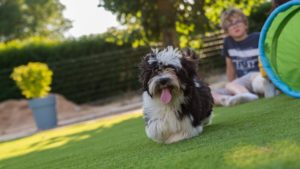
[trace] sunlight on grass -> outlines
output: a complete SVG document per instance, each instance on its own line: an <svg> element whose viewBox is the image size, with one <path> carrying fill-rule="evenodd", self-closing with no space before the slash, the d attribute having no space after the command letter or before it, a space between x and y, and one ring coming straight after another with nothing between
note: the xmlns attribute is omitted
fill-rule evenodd
<svg viewBox="0 0 300 169"><path fill-rule="evenodd" d="M55 129L38 133L32 136L17 140L8 142L0 143L0 160L1 160L13 157L30 153L35 151L39 151L58 147L62 146L70 142L83 140L88 138L91 136L88 134L83 134L89 131L95 130L99 129L99 131L104 128L109 128L116 124L120 123L126 120L139 117L141 116L141 110L140 110L120 115L87 122L82 123L74 125ZM79 136L75 134L83 133Z"/></svg>
<svg viewBox="0 0 300 169"><path fill-rule="evenodd" d="M291 164L295 162L299 161L300 153L300 144L291 141L286 140L282 141L278 141L272 144L264 146L251 145L234 147L234 149L225 154L225 160L227 164L232 165L238 168L268 168L268 166L279 166L283 164Z"/></svg>

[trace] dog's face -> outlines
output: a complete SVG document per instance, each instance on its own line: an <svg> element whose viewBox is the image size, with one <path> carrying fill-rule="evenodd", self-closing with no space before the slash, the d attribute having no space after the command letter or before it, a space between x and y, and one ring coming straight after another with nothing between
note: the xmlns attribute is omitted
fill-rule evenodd
<svg viewBox="0 0 300 169"><path fill-rule="evenodd" d="M189 85L194 84L194 76L196 76L196 67L197 63L195 63L196 59L196 55L189 50L181 52L171 47L169 47L160 51L157 49L146 55L143 60L141 66L142 74L141 72L140 79L142 83L144 91L147 91L150 96L154 98L159 98L161 102L165 104L169 104L173 99L176 96L183 94L185 88Z"/></svg>

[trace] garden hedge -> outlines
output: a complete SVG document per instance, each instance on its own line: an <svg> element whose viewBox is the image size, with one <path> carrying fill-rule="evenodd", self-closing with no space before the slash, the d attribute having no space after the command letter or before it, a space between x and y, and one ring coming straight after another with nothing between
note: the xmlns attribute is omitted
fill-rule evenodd
<svg viewBox="0 0 300 169"><path fill-rule="evenodd" d="M0 53L0 89L1 87L0 101L11 99L15 99L22 98L21 93L14 83L9 77L14 67L26 64L31 61L35 61L47 63L54 73L52 88L52 93L59 93L71 100L80 103L93 101L101 99L121 93L139 88L138 77L137 78L138 71L137 67L141 57L149 50L145 48L132 49L130 44L126 44L122 46L118 46L112 43L105 42L104 38L99 36L95 37L84 37L77 40L70 40L63 42L59 42L47 41L39 39L31 40L24 45L23 42L12 42L12 44L6 44L6 47L1 46Z"/></svg>

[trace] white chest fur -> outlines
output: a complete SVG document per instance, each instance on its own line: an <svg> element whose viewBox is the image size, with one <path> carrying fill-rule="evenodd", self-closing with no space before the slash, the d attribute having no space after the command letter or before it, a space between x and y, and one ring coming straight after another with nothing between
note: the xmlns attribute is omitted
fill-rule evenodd
<svg viewBox="0 0 300 169"><path fill-rule="evenodd" d="M144 112L144 117L146 121L146 128L145 128L147 136L155 141L159 142L170 143L195 136L202 132L202 126L193 127L191 121L191 117L184 117L183 119L179 119L176 114L181 110L181 105L184 101L184 96L179 96L168 105L161 103L159 99L154 99L149 96L147 92L143 92Z"/></svg>

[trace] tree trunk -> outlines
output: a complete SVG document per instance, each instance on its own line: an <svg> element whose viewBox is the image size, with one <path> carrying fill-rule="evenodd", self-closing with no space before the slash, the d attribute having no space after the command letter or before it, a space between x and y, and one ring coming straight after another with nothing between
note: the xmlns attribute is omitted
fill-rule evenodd
<svg viewBox="0 0 300 169"><path fill-rule="evenodd" d="M175 3L177 3L173 0L156 0L159 13L161 17L160 20L161 20L160 25L161 34L164 46L168 46L172 45L173 46L178 47L179 45L177 37L176 28L176 14Z"/></svg>

